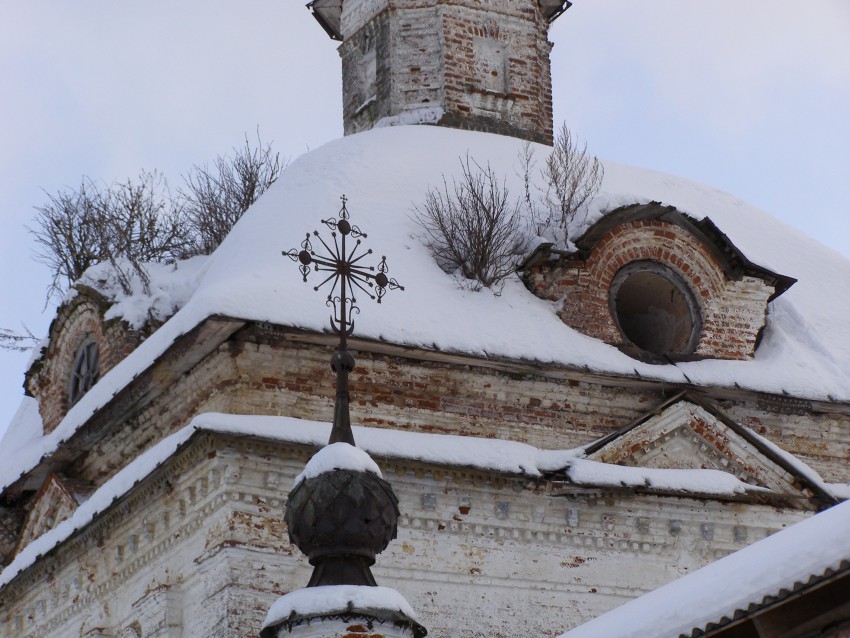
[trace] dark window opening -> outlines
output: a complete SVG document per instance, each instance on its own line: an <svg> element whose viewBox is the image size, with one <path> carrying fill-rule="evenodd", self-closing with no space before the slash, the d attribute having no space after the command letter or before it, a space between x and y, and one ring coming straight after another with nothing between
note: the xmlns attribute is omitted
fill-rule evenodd
<svg viewBox="0 0 850 638"><path fill-rule="evenodd" d="M82 396L88 392L97 381L99 377L99 351L97 343L93 341L89 341L81 346L77 353L74 364L69 391L69 406L73 406Z"/></svg>
<svg viewBox="0 0 850 638"><path fill-rule="evenodd" d="M628 264L615 275L610 291L609 304L615 321L626 340L643 351L662 357L686 356L692 354L697 347L701 328L701 318L697 301L680 275L661 263L650 261L640 261Z"/></svg>

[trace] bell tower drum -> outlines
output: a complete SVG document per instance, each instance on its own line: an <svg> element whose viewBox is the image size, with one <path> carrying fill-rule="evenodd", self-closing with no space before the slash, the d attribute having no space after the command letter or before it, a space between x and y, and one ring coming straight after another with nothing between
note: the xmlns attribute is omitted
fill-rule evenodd
<svg viewBox="0 0 850 638"><path fill-rule="evenodd" d="M509 135L541 143L552 143L552 99L549 55L552 45L548 38L548 27L571 3L551 0L315 0L307 6L332 38L340 41L343 76L343 111L345 135L377 127L402 124L430 124Z"/></svg>

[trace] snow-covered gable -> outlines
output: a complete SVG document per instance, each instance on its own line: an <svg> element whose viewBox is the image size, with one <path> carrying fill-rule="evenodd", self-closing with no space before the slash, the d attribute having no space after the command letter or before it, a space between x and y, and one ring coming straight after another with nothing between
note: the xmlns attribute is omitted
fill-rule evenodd
<svg viewBox="0 0 850 638"><path fill-rule="evenodd" d="M835 495L812 470L747 428L741 426L712 406L704 404L696 396L682 393L664 402L628 426L586 447L587 459L617 466L668 469L712 469L736 478L745 484L764 488L775 495L785 495L785 507L811 507L807 497L813 496L823 507L836 503Z"/></svg>

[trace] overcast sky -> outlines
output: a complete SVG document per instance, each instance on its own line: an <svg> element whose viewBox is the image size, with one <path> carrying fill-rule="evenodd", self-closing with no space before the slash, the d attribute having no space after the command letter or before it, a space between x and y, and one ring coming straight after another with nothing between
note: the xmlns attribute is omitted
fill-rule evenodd
<svg viewBox="0 0 850 638"><path fill-rule="evenodd" d="M336 47L298 0L149 0L130 4L104 0L47 3L0 0L0 326L19 330L23 324L40 336L46 333L56 307L43 308L49 272L32 259L33 243L25 228L48 193L79 185L82 175L109 181L136 176L141 169L160 169L175 187L189 168L230 150L259 127L262 137L291 159L341 135L341 73ZM578 0L551 28L555 123L565 122L600 157L678 174L730 191L850 257L850 2L846 0L714 0ZM0 354L0 433L17 407L27 355Z"/></svg>

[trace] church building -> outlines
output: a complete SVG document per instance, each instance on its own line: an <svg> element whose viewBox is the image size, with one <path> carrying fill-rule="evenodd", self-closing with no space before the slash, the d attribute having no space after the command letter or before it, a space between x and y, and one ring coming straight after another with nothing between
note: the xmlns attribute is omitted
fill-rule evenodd
<svg viewBox="0 0 850 638"><path fill-rule="evenodd" d="M556 228L533 228L511 274L494 287L475 286L437 263L418 216L429 192L451 191L471 165L491 172L513 199L524 191L523 156L543 167L558 139L552 117L549 24L569 18L569 2L541 0L314 0L308 8L339 49L343 73L344 137L299 157L245 214L213 254L149 268L152 292L123 293L107 263L93 267L68 293L26 375L22 405L0 444L0 636L23 638L234 638L295 636L500 638L613 635L575 629L630 601L660 638L732 623L738 605L763 605L772 592L738 592L727 615L717 598L725 580L686 580L740 549L764 557L763 544L839 510L850 495L850 296L836 295L834 283L850 281L848 260L733 196L682 178L606 161L603 180L567 237ZM336 513L367 507L343 497L317 515L309 498L294 495L313 475L302 472L348 414L363 471L384 478L356 490L390 490L379 515L397 505L387 543L360 555L392 609L373 614L375 602L304 596L283 610L278 601L322 581L299 548ZM672 593L641 599L683 576L683 583L704 582L708 621ZM320 253L346 277L362 267L362 285L347 292L317 266ZM653 625L653 614L667 599L694 616ZM344 350L351 355L344 416L334 379L349 362L334 354ZM287 499L302 505L302 528L284 514ZM842 563L825 561L816 576L825 585ZM725 636L792 636L764 631ZM333 461L317 475L346 470ZM325 501L349 488L326 488Z"/></svg>

